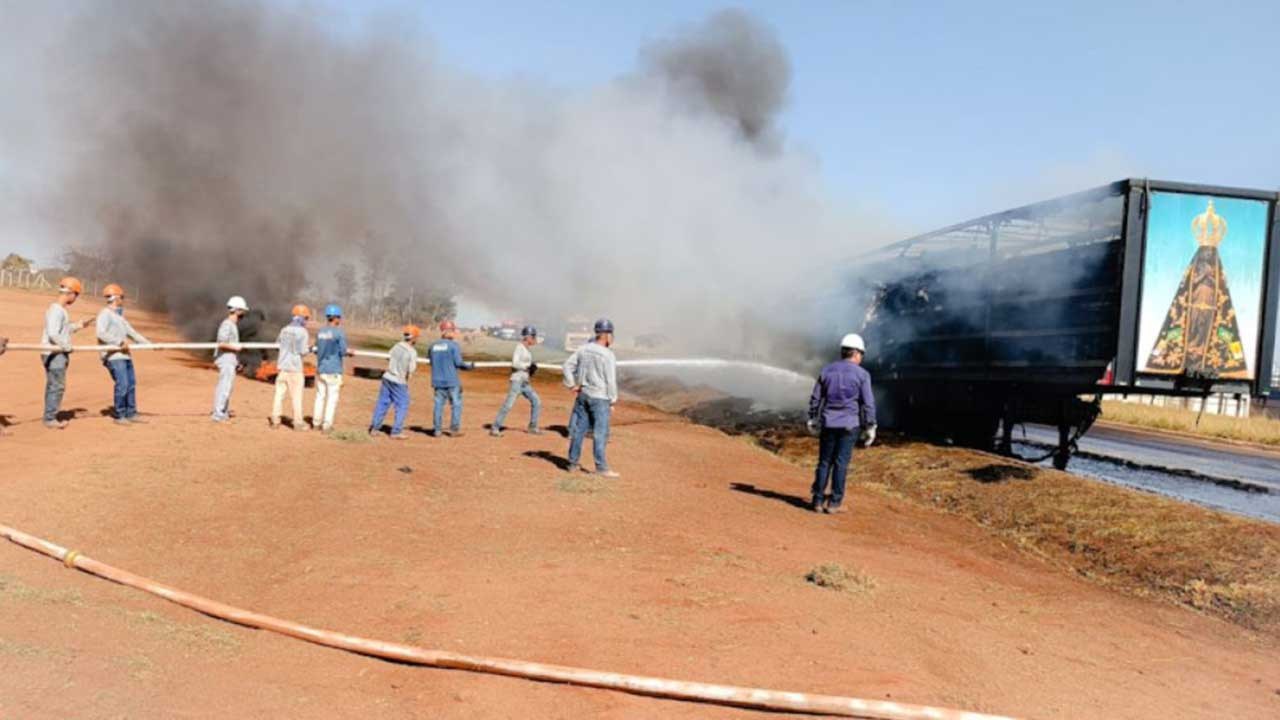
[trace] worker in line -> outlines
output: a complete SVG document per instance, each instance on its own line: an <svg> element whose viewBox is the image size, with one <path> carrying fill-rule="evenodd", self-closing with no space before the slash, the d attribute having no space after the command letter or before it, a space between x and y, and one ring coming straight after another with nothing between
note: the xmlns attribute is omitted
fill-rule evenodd
<svg viewBox="0 0 1280 720"><path fill-rule="evenodd" d="M840 359L823 368L811 393L808 425L811 432L818 431L820 439L818 463L811 492L811 508L814 512L843 513L848 509L843 505L847 473L854 445L860 435L864 445L869 446L874 442L876 434L876 413L870 374L860 366L866 351L864 341L859 334L848 334L841 340ZM829 499L826 493L829 480L831 492Z"/></svg>
<svg viewBox="0 0 1280 720"><path fill-rule="evenodd" d="M102 361L112 378L114 385L113 404L116 424L125 425L143 422L137 417L136 390L136 374L129 347L131 341L145 344L151 342L135 330L124 316L125 292L119 284L109 284L102 290L108 305L98 313L96 328L98 343L105 345L120 346L121 350L101 353Z"/></svg>
<svg viewBox="0 0 1280 720"><path fill-rule="evenodd" d="M343 314L342 308L336 304L328 304L324 311L327 324L318 331L314 351L317 357L316 397L312 421L312 427L326 433L332 431L341 388L343 382L344 358L353 355L348 347L346 334L342 328Z"/></svg>
<svg viewBox="0 0 1280 720"><path fill-rule="evenodd" d="M270 424L274 428L281 427L281 416L285 394L289 395L292 406L292 424L295 431L306 431L310 429L303 416L303 393L305 385L303 366L303 356L309 353L311 345L306 325L311 315L310 309L304 304L297 304L292 308L290 323L282 328L277 338L279 348L276 362L277 372Z"/></svg>
<svg viewBox="0 0 1280 720"><path fill-rule="evenodd" d="M439 327L442 335L441 339L432 344L429 351L434 398L433 421L433 437L440 437L444 406L447 401L451 406L451 420L449 434L454 437L462 436L461 424L463 405L461 384L457 370L474 370L474 363L464 361L460 347L455 340L457 329L454 321L444 320Z"/></svg>
<svg viewBox="0 0 1280 720"><path fill-rule="evenodd" d="M66 376L72 344L72 334L88 326L94 319L89 318L73 323L67 309L76 302L83 289L81 281L74 277L67 276L60 281L58 300L50 305L46 313L41 344L59 347L58 351L41 353L46 373L45 401L43 423L48 429L65 429L67 421L57 419L66 386Z"/></svg>
<svg viewBox="0 0 1280 720"><path fill-rule="evenodd" d="M402 341L391 348L388 361L388 368L383 375L379 393L369 428L369 436L376 436L380 430L384 418L390 406L394 406L395 410L394 421L390 435L393 440L406 440L403 428L410 402L409 382L417 367L418 356L415 344L419 339L421 331L416 325L406 325L402 330Z"/></svg>
<svg viewBox="0 0 1280 720"><path fill-rule="evenodd" d="M214 422L226 422L232 417L229 405L234 381L239 368L238 353L241 349L238 323L250 309L243 297L236 295L227 300L227 317L220 323L215 340L217 346L214 351L214 363L219 372L211 418Z"/></svg>
<svg viewBox="0 0 1280 720"><path fill-rule="evenodd" d="M530 419L527 433L534 435L542 435L538 425L541 404L539 396L531 385L531 380L538 370L529 348L537 344L537 329L533 326L525 326L521 331L521 340L515 347L511 364L512 368L509 390L506 398L499 410L491 429L490 434L495 437L501 437L505 419L520 396L527 398L530 404Z"/></svg>
<svg viewBox="0 0 1280 720"><path fill-rule="evenodd" d="M563 378L565 386L573 390L576 396L569 424L570 436L568 472L579 470L583 440L589 428L593 434L593 450L596 474L609 478L621 477L609 467L606 456L606 448L609 436L611 408L617 401L616 359L612 350L614 327L609 319L600 319L594 325L595 339L574 352L563 366Z"/></svg>

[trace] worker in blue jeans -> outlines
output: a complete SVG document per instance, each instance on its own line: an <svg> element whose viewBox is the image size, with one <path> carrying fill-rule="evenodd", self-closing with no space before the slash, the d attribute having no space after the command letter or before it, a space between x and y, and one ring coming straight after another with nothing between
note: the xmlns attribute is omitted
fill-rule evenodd
<svg viewBox="0 0 1280 720"><path fill-rule="evenodd" d="M595 323L595 339L575 351L563 365L563 383L577 394L569 423L570 443L568 454L568 472L578 471L584 437L589 428L592 432L595 474L607 478L619 478L620 474L611 469L607 461L606 450L609 435L611 410L618 398L616 374L616 359L610 347L613 342L614 327L611 321L603 318Z"/></svg>
<svg viewBox="0 0 1280 720"><path fill-rule="evenodd" d="M457 329L454 321L446 320L440 323L441 339L432 344L429 350L433 388L435 396L433 414L433 437L440 437L444 406L447 401L451 406L451 420L449 434L453 437L462 437L461 422L463 405L461 384L457 370L474 370L474 364L463 360L461 349L455 340Z"/></svg>
<svg viewBox="0 0 1280 720"><path fill-rule="evenodd" d="M819 458L811 493L811 507L814 512L843 513L848 510L843 504L847 474L854 445L860 437L866 447L874 443L876 431L875 407L870 374L860 366L866 350L863 339L858 334L847 334L841 341L841 359L824 367L811 393L808 426L811 432L819 431ZM829 499L826 493L829 482L831 493Z"/></svg>
<svg viewBox="0 0 1280 720"><path fill-rule="evenodd" d="M416 370L418 357L415 345L420 335L420 329L412 324L402 327L402 341L391 348L388 358L388 368L384 373L368 431L371 437L378 435L384 418L388 410L393 407L395 411L393 424L389 437L394 440L403 440L408 439L403 430L410 403L409 383Z"/></svg>

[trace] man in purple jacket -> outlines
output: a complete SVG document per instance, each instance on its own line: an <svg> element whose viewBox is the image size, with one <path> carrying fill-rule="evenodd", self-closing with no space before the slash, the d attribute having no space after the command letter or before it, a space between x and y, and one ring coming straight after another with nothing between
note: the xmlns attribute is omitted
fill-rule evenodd
<svg viewBox="0 0 1280 720"><path fill-rule="evenodd" d="M823 368L811 394L808 425L811 432L821 428L819 460L812 489L812 508L813 512L842 513L847 511L843 504L847 472L855 442L860 436L868 447L874 442L876 430L875 406L870 375L860 364L865 354L865 344L858 334L848 334L841 341L841 359ZM832 494L827 502L826 490L829 479Z"/></svg>

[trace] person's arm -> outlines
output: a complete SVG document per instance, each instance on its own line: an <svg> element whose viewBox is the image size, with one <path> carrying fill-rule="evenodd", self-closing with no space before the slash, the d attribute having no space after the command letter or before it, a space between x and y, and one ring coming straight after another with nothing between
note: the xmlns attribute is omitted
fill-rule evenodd
<svg viewBox="0 0 1280 720"><path fill-rule="evenodd" d="M98 314L96 322L96 336L99 341L104 344L114 345L118 343L118 339L114 337L115 333L112 332L111 321L108 310L103 310Z"/></svg>
<svg viewBox="0 0 1280 720"><path fill-rule="evenodd" d="M232 353L237 353L241 350L237 338L233 336L233 328L225 324L220 325L216 339L219 350Z"/></svg>
<svg viewBox="0 0 1280 720"><path fill-rule="evenodd" d="M456 342L452 342L450 348L454 365L463 370L474 370L474 363L465 361L462 355L461 348Z"/></svg>
<svg viewBox="0 0 1280 720"><path fill-rule="evenodd" d="M518 371L528 371L532 363L532 356L527 349L522 344L518 344L513 354L512 367Z"/></svg>
<svg viewBox="0 0 1280 720"><path fill-rule="evenodd" d="M580 354L580 350L571 354L562 365L563 383L566 388L577 390L577 368Z"/></svg>
<svg viewBox="0 0 1280 720"><path fill-rule="evenodd" d="M122 317L121 320L124 324L127 336L135 342L142 344L150 344L149 340L135 329L128 320Z"/></svg>
<svg viewBox="0 0 1280 720"><path fill-rule="evenodd" d="M345 332L341 331L338 334L338 347L340 355L349 357L354 356L353 351L349 348ZM414 364L416 366L416 360Z"/></svg>
<svg viewBox="0 0 1280 720"><path fill-rule="evenodd" d="M868 425L873 427L877 425L875 402L870 374L866 372L861 384L861 402L864 409L865 420Z"/></svg>
<svg viewBox="0 0 1280 720"><path fill-rule="evenodd" d="M807 429L812 433L816 433L820 429L822 407L824 398L823 379L822 375L820 374L814 385L809 402L808 417L806 424Z"/></svg>
<svg viewBox="0 0 1280 720"><path fill-rule="evenodd" d="M610 355L606 367L606 382L608 394L611 404L615 404L618 400L617 371L616 358Z"/></svg>

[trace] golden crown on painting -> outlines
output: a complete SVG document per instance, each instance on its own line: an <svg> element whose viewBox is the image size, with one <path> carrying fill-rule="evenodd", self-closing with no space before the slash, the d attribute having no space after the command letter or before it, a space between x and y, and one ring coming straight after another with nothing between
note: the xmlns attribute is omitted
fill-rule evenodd
<svg viewBox="0 0 1280 720"><path fill-rule="evenodd" d="M1203 247L1217 247L1225 236L1227 232L1227 224L1226 219L1216 213L1213 201L1209 199L1207 208L1204 212L1194 218L1191 225L1198 244Z"/></svg>

